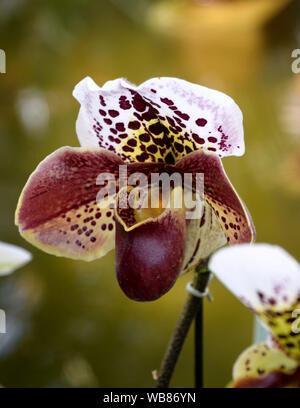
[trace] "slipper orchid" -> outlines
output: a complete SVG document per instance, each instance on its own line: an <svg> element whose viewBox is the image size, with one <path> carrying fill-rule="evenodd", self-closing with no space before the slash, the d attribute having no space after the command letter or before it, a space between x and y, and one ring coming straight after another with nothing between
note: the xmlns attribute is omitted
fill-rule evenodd
<svg viewBox="0 0 300 408"><path fill-rule="evenodd" d="M31 254L27 250L8 243L0 242L0 276L4 276L9 274L28 263L32 258Z"/></svg>
<svg viewBox="0 0 300 408"><path fill-rule="evenodd" d="M222 249L212 256L208 266L221 282L258 316L270 334L270 341L259 344L255 344L244 351L236 361L233 371L233 381L230 386L234 388L273 388L295 386L300 387L300 267L299 263L280 247L264 244L249 245L245 244Z"/></svg>
<svg viewBox="0 0 300 408"><path fill-rule="evenodd" d="M230 155L241 156L244 152L242 113L233 100L223 93L173 78L153 78L137 86L124 79L109 81L100 89L91 78L85 78L75 87L74 95L81 105L76 126L81 148L62 147L46 158L31 175L21 195L16 212L16 222L23 237L41 249L51 254L89 261L99 258L116 246L116 273L121 288L131 299L143 301L157 299L172 287L180 273L191 269L203 258L226 243L232 244L250 242L254 239L254 229L250 215L228 179L222 165L221 158ZM198 172L204 175L204 209L197 219L186 219L186 210L173 207L142 209L121 209L118 204L121 187L119 168L127 165L127 178L138 173L150 178L154 174L191 174L194 178ZM108 181L102 185L99 179L108 175L117 180L116 189L112 189ZM106 211L102 208L106 199Z"/></svg>

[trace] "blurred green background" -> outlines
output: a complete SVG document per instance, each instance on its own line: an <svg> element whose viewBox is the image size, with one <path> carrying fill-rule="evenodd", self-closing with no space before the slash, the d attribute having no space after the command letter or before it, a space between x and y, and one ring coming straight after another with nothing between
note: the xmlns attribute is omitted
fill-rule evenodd
<svg viewBox="0 0 300 408"><path fill-rule="evenodd" d="M89 74L100 85L108 80L124 76L136 84L154 76L174 76L224 91L234 97L244 114L246 153L242 158L232 157L224 160L225 167L232 181L251 211L257 230L257 241L280 244L299 260L300 198L300 76L291 72L291 50L300 47L300 10L298 1L280 0L195 1L105 0L99 1L77 0L59 0L44 2L37 0L0 0L0 47L6 51L8 72L0 76L0 240L26 247L35 254L33 262L10 276L0 279L0 308L7 312L7 334L0 334L0 383L6 387L134 387L153 386L151 372L159 366L168 341L187 294L185 286L191 275L180 278L173 289L161 299L152 303L136 303L127 299L119 288L114 273L114 253L91 263L77 262L44 254L22 240L14 224L14 212L19 194L29 175L44 157L63 145L78 146L74 125L79 107L71 93L76 83ZM215 301L211 304L205 301L205 387L223 387L230 380L232 365L239 353L251 343L253 316L215 279L210 287ZM193 337L191 332L183 350L171 386L193 386Z"/></svg>

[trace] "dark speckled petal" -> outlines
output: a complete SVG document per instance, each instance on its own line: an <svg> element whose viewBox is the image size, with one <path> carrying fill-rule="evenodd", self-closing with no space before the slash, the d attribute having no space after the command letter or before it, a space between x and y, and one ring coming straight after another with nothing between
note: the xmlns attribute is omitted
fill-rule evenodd
<svg viewBox="0 0 300 408"><path fill-rule="evenodd" d="M222 162L216 154L212 153L206 153L203 151L197 151L185 157L177 163L175 167L186 173L204 173L204 193L205 199L213 209L226 236L229 244L233 244L248 243L254 241L255 237L255 229L250 215L245 205L238 195L228 178L223 167Z"/></svg>
<svg viewBox="0 0 300 408"><path fill-rule="evenodd" d="M112 208L100 209L96 201L97 193L105 186L97 185L97 175L106 173L118 175L119 165L123 163L120 158L112 153L99 149L63 147L46 158L37 168L30 177L20 197L16 213L16 223L19 227L21 235L35 246L51 254L89 261L100 257L114 247L115 227ZM113 204L114 200L113 193L108 200Z"/></svg>

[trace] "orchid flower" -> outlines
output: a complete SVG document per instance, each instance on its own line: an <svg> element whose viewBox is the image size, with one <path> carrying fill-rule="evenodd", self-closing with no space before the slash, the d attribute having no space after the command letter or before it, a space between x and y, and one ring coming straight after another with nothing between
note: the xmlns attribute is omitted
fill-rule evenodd
<svg viewBox="0 0 300 408"><path fill-rule="evenodd" d="M257 244L251 245L245 244L229 248L223 248L211 257L209 264L210 269L224 285L258 316L270 334L270 340L260 344L255 344L244 351L237 360L234 366L232 387L269 388L292 386L300 386L300 320L300 264L280 247L266 244Z"/></svg>
<svg viewBox="0 0 300 408"><path fill-rule="evenodd" d="M84 79L75 87L73 95L81 105L76 125L77 133L81 147L62 147L43 160L30 177L20 197L16 213L16 222L23 237L39 248L51 254L88 261L100 258L116 246L116 273L119 284L126 295L135 300L144 301L157 299L172 287L180 273L191 269L212 252L226 243L233 244L251 242L254 238L254 226L245 205L232 186L222 166L221 158L232 155L241 156L244 152L242 113L233 100L223 93L175 78L153 78L137 86L124 79L117 79L106 83L101 88L89 77ZM201 172L204 176L204 209L199 219L186 220L185 210L172 207L161 209L119 209L120 179L114 192L106 185L99 186L99 176L108 174L118 179L120 166L127 166L128 176L137 173L150 177L153 173L189 173L193 175ZM95 197L105 189L104 198L110 202L105 211Z"/></svg>
<svg viewBox="0 0 300 408"><path fill-rule="evenodd" d="M0 276L4 276L9 274L28 263L32 258L31 254L26 250L17 246L8 243L0 242Z"/></svg>

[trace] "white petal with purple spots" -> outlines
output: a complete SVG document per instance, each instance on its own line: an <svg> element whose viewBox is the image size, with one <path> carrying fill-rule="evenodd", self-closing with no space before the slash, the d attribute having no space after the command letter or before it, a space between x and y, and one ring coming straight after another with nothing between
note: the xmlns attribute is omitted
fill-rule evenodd
<svg viewBox="0 0 300 408"><path fill-rule="evenodd" d="M216 153L221 157L232 155L242 155L244 151L242 116L241 111L232 99L223 93L182 80L173 78L158 78L150 79L137 87L124 79L109 81L100 89L91 78L84 78L75 88L73 94L81 105L76 127L79 140L81 145L87 147L101 147L118 154L125 161L151 162L158 161L173 164L191 152L200 149Z"/></svg>
<svg viewBox="0 0 300 408"><path fill-rule="evenodd" d="M212 256L209 266L212 271L222 283L248 306L258 311L266 307L267 305L279 308L283 306L293 305L299 297L300 293L300 267L298 262L284 250L280 247L267 244L243 244L225 248L220 250Z"/></svg>

